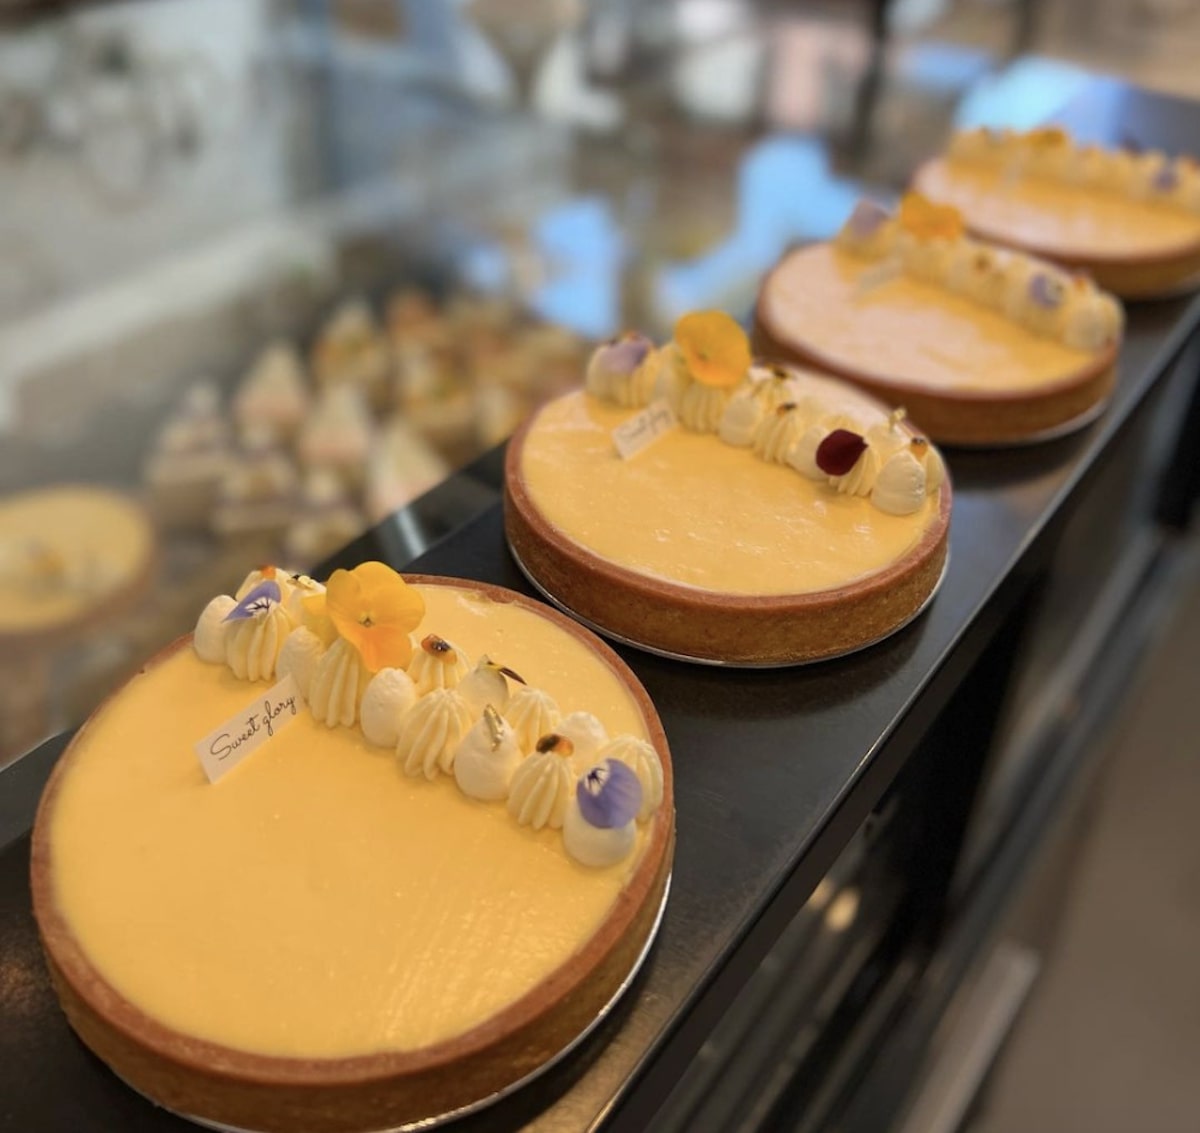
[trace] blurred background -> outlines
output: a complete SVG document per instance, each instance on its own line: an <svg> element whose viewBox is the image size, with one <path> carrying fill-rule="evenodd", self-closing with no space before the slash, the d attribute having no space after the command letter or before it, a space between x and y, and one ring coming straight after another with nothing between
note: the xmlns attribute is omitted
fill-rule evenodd
<svg viewBox="0 0 1200 1133"><path fill-rule="evenodd" d="M119 541L126 552L108 594L44 638L18 626L0 658L0 767L49 734L78 723L125 674L192 625L201 604L263 560L308 569L503 440L537 402L578 382L591 344L629 325L665 337L680 312L707 305L747 313L760 275L789 245L831 235L863 188L895 193L953 125L1038 123L1103 73L1185 96L1200 93L1200 3L1184 0L192 0L82 5L0 0L0 514L45 515L43 491L66 484L53 501L65 529L101 492L114 516L94 538ZM1160 1118L1137 1120L1079 1082L1099 1064L1080 1055L1078 1076L1043 1072L1113 1020L1088 1017L1087 1036L1062 1026L1113 972L1071 960L1064 969L1092 973L1012 1059L1015 1085L1000 1084L980 1127L991 1133L1073 1129L1200 1129L1200 1100L1183 1073L1155 1082ZM1200 1007L1193 994L1170 1033L1170 1004L1132 999L1128 1018L1150 1018L1144 1040L1171 1052L1200 1050ZM1200 856L1171 842L1161 854L1184 872L1170 897L1191 909L1173 931L1200 944Z"/></svg>

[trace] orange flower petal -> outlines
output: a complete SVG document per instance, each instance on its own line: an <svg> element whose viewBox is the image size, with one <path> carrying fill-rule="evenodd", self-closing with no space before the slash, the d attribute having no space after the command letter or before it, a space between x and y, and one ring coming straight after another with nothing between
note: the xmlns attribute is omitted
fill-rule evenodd
<svg viewBox="0 0 1200 1133"><path fill-rule="evenodd" d="M338 633L357 648L368 670L376 671L383 667L402 667L408 664L412 650L409 632L419 624L424 615L424 602L419 593L408 585L399 574L383 563L367 562L351 571L336 570L327 583L325 609Z"/></svg>
<svg viewBox="0 0 1200 1133"><path fill-rule="evenodd" d="M899 224L905 230L920 239L955 239L962 235L965 226L960 212L953 207L936 204L919 193L909 191L901 200L898 215Z"/></svg>
<svg viewBox="0 0 1200 1133"><path fill-rule="evenodd" d="M382 626L376 626L367 631L363 636L363 640L356 645L367 669L375 673L385 667L406 668L412 656L412 643L409 634L401 629Z"/></svg>
<svg viewBox="0 0 1200 1133"><path fill-rule="evenodd" d="M689 313L680 318L675 327L674 338L692 376L702 384L720 388L733 387L744 378L751 364L751 352L746 334L737 322L724 312L714 310Z"/></svg>

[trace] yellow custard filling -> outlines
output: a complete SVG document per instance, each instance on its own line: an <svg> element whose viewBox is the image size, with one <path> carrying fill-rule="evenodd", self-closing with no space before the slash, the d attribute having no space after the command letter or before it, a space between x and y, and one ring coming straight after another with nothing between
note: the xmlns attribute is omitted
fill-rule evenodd
<svg viewBox="0 0 1200 1133"><path fill-rule="evenodd" d="M1009 177L1003 170L957 161L940 161L923 169L919 185L922 192L959 208L971 225L988 233L1074 257L1111 257L1148 258L1170 254L1200 242L1200 216L1108 193L1034 177Z"/></svg>
<svg viewBox="0 0 1200 1133"><path fill-rule="evenodd" d="M145 516L137 507L115 493L81 487L67 487L25 492L0 500L0 575L6 582L0 588L0 634L54 630L95 609L144 570L153 551L153 535ZM49 558L49 570L62 569L73 575L66 585L53 584L53 580L29 578L24 560L31 547ZM93 575L94 586L85 578L82 586L74 576L81 572Z"/></svg>
<svg viewBox="0 0 1200 1133"><path fill-rule="evenodd" d="M865 285L881 265L845 252L829 244L817 244L791 256L775 272L762 298L764 316L780 335L788 333L828 361L869 376L898 380L929 391L1032 391L1079 373L1095 356L1030 332L1014 321L966 297L906 275L896 275L873 285Z"/></svg>
<svg viewBox="0 0 1200 1133"><path fill-rule="evenodd" d="M574 543L615 564L650 577L721 594L756 596L813 593L848 584L886 568L910 550L937 515L938 496L926 500L915 514L899 517L883 513L866 499L838 494L784 465L767 463L746 449L728 445L712 434L691 433L678 426L626 461L617 455L611 431L634 414L579 391L544 406L525 438L520 467L529 496L542 515ZM887 419L876 403L841 384L813 376L804 379L833 411L850 413L866 427Z"/></svg>
<svg viewBox="0 0 1200 1133"><path fill-rule="evenodd" d="M268 687L235 679L226 666L203 663L184 646L133 680L91 720L76 743L52 813L50 839L56 902L78 942L100 974L134 1005L179 1032L250 1052L283 1056L327 1058L416 1049L460 1035L510 1005L565 962L594 934L635 868L645 847L644 829L634 854L609 869L587 869L564 853L559 832L518 826L500 803L477 803L461 793L451 777L407 778L392 752L368 745L360 730L318 725L306 711L216 784L209 785L191 746ZM619 678L578 639L537 615L456 587L421 586L428 611L419 632L437 632L476 656L486 652L555 697L563 711L591 710L613 734L647 735L641 711Z"/></svg>

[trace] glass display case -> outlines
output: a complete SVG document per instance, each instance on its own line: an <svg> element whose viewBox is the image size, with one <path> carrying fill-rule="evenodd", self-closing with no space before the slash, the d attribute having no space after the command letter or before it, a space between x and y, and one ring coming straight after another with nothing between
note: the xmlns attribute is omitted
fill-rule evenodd
<svg viewBox="0 0 1200 1133"><path fill-rule="evenodd" d="M367 559L530 590L505 549L501 512L503 441L537 402L579 382L592 344L632 325L664 338L681 312L714 305L748 320L760 276L789 246L831 235L862 190L893 197L951 123L1066 121L1081 133L1183 149L1195 134L1196 108L1095 80L1074 66L1007 57L1026 5L997 6L1000 48L931 40L879 19L876 4L798 6L693 0L582 3L225 1L96 8L21 21L0 42L0 193L0 508L54 484L108 488L147 521L153 562L77 633L16 645L0 658L0 885L16 1020L0 1037L24 1127L77 1118L98 1131L122 1103L58 1022L27 907L28 831L38 792L69 730L146 658L191 627L203 602L267 559L322 573ZM950 454L956 504L949 575L932 608L906 632L857 656L806 669L752 674L707 670L622 650L660 709L678 763L679 851L661 937L632 993L586 1044L541 1081L461 1128L880 1129L899 1114L947 1003L989 946L990 934L1085 763L1088 744L1171 601L1173 541L1196 495L1198 305L1188 296L1132 307L1116 395L1106 416L1071 436L1026 449ZM73 1101L24 1087L52 1072L74 1083ZM34 531L11 558L53 550L54 531ZM144 1128L176 1128L175 1120L132 1099Z"/></svg>

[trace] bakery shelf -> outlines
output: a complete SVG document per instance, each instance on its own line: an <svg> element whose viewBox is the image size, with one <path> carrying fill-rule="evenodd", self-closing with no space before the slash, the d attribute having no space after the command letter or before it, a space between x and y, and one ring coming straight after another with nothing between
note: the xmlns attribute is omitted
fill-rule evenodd
<svg viewBox="0 0 1200 1133"><path fill-rule="evenodd" d="M1154 537L1148 562L1168 543L1154 516L1155 490L1183 443L1200 438L1195 343L1200 336L1200 297L1132 306L1116 394L1105 416L1076 434L1032 448L949 454L956 496L949 575L931 608L906 630L862 654L809 668L752 672L694 667L622 649L662 714L677 768L678 846L670 900L658 942L631 992L582 1049L533 1085L455 1129L616 1130L687 1127L709 1084L685 1077L699 1052L732 1075L720 1104L737 1109L737 1090L764 1071L766 1055L735 1066L738 1043L705 1047L746 1003L775 1001L769 978L789 981L788 1018L772 1015L772 1057L783 1051L790 1076L764 1087L774 1100L756 1127L800 1127L805 1114L836 1111L836 1100L862 1082L861 1067L911 1001L945 927L956 925L947 900L1003 710L1000 693L1020 673L1027 642L1055 642L1037 599L1070 564L1063 539L1084 503L1103 508L1109 477L1148 487L1113 502ZM122 1086L69 1034L45 976L27 899L28 832L41 785L66 741L60 736L0 773L0 1114L15 1129L189 1129ZM333 568L376 557L416 571L464 577L530 591L504 546L498 451L367 533L326 565ZM1133 130L1144 144L1181 145L1195 135L1200 108L1103 84L1064 111L1070 124L1114 138ZM829 909L841 898L841 945L829 943ZM979 854L1011 865L1004 835ZM1016 696L1031 720L1055 715ZM1112 678L1096 681L1095 692L1111 699Z"/></svg>

